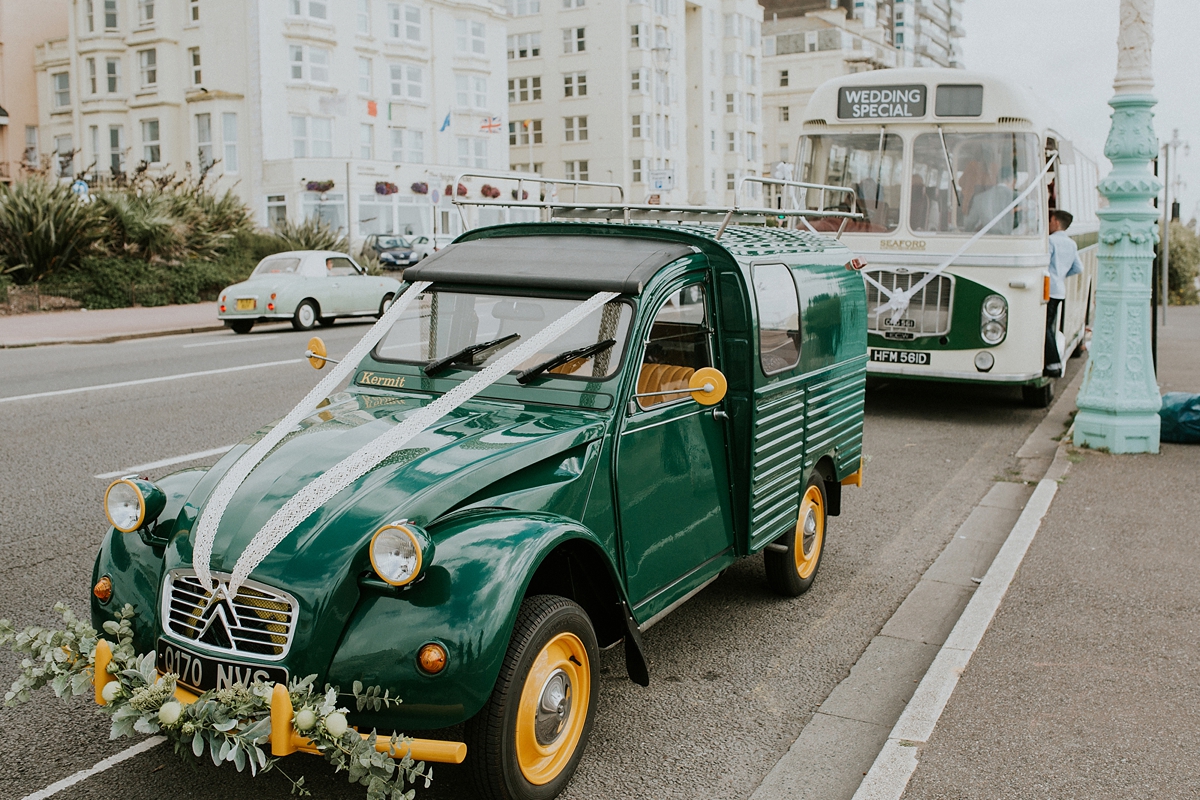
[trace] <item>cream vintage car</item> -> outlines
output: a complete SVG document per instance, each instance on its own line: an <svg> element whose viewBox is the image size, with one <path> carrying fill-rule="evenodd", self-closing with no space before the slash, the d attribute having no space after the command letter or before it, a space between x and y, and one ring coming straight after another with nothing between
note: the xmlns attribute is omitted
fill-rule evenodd
<svg viewBox="0 0 1200 800"><path fill-rule="evenodd" d="M227 287L219 296L218 318L237 334L249 333L256 322L290 320L296 330L308 330L317 325L330 326L338 317L366 317L382 315L398 292L400 283L393 278L368 275L365 269L343 252L315 251L283 251L264 258L246 281Z"/></svg>

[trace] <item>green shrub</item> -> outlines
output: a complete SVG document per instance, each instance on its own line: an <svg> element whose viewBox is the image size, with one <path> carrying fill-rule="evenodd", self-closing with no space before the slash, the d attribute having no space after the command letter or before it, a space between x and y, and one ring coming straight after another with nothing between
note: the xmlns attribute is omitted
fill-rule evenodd
<svg viewBox="0 0 1200 800"><path fill-rule="evenodd" d="M55 183L40 177L32 177L10 185L0 185L0 272L10 274L16 283L23 284L38 281L50 274L66 272L76 268L84 256L91 252L104 233L105 227L98 204L81 202L66 185Z"/></svg>
<svg viewBox="0 0 1200 800"><path fill-rule="evenodd" d="M287 220L273 229L274 236L281 245L281 250L328 250L349 253L349 240L317 217L311 217L296 225Z"/></svg>
<svg viewBox="0 0 1200 800"><path fill-rule="evenodd" d="M1197 291L1195 281L1200 270L1200 238L1193 227L1179 222L1172 222L1170 230L1168 284L1169 299L1172 304L1189 305L1200 303L1200 295Z"/></svg>

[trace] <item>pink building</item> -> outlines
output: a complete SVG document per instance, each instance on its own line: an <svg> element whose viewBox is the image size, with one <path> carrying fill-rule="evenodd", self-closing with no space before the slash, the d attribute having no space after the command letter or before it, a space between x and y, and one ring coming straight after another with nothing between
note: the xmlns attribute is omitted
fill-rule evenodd
<svg viewBox="0 0 1200 800"><path fill-rule="evenodd" d="M34 67L35 47L48 40L66 37L68 33L69 11L68 0L0 0L0 182L9 182L20 176L22 163L37 164L50 150L39 138L38 92Z"/></svg>

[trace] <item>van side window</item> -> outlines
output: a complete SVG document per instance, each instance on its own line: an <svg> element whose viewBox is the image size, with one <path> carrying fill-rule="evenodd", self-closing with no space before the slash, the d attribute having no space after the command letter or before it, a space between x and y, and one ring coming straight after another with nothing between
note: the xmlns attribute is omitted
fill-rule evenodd
<svg viewBox="0 0 1200 800"><path fill-rule="evenodd" d="M782 264L759 265L753 268L753 281L758 307L760 361L764 374L771 375L795 367L799 360L801 346L799 306L796 288L790 269Z"/></svg>
<svg viewBox="0 0 1200 800"><path fill-rule="evenodd" d="M660 404L673 402L686 398L688 383L695 370L712 365L709 343L710 329L703 284L693 284L679 290L670 296L656 314L648 339L636 389L639 394L681 389L681 393L637 398L639 406L644 410Z"/></svg>

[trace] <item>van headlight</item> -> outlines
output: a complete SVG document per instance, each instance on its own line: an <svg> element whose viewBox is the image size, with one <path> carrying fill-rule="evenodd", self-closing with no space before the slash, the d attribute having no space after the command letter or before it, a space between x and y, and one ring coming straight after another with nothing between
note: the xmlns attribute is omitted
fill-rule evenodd
<svg viewBox="0 0 1200 800"><path fill-rule="evenodd" d="M1006 299L998 294L991 294L984 299L981 309L981 320L980 335L984 342L991 345L1000 343L1005 337L1007 328L1008 306Z"/></svg>
<svg viewBox="0 0 1200 800"><path fill-rule="evenodd" d="M165 494L152 482L140 478L126 477L114 481L106 490L104 502L106 516L111 525L120 532L127 533L137 530L155 520L165 506Z"/></svg>
<svg viewBox="0 0 1200 800"><path fill-rule="evenodd" d="M382 580L393 586L404 586L414 581L432 558L433 543L426 533L416 525L402 521L386 525L377 530L372 539L369 552L373 569Z"/></svg>

